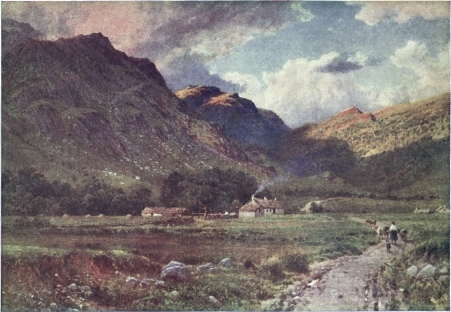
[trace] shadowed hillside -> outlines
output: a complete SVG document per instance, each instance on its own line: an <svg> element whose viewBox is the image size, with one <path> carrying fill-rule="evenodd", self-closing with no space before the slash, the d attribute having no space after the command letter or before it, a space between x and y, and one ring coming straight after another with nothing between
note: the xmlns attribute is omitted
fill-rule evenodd
<svg viewBox="0 0 451 312"><path fill-rule="evenodd" d="M364 113L355 108L348 109L319 124L309 124L296 129L285 135L273 150L272 155L288 170L300 177L310 176L324 172L331 172L364 191L375 192L389 196L436 198L449 198L449 93L414 103L400 104L389 107L374 113Z"/></svg>
<svg viewBox="0 0 451 312"><path fill-rule="evenodd" d="M85 170L101 175L108 175L125 186L134 182L160 180L174 170L185 171L210 168L211 166L230 167L261 174L261 170L249 162L246 154L237 144L227 138L219 127L202 121L166 87L165 81L153 63L146 59L134 58L114 49L109 40L100 33L50 41L39 40L28 25L7 20L3 22L2 85L2 165L4 169L19 169L31 165L48 176L66 180L70 175Z"/></svg>

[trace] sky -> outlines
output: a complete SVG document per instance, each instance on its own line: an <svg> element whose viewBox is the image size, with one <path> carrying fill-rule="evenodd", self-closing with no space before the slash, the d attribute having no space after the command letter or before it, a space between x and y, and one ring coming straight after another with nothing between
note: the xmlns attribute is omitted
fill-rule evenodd
<svg viewBox="0 0 451 312"><path fill-rule="evenodd" d="M413 2L336 2L328 1L298 2L258 1L196 2L140 2L136 1L120 2L65 2L2 2L1 6L1 18L10 18L27 23L40 32L49 40L99 32L108 37L115 48L135 57L149 58L163 75L170 89L176 91L190 85L210 85L219 87L223 92L238 92L240 96L252 100L257 107L274 111L292 128L313 122L320 122L337 113L352 106L364 111L373 112L384 107L399 103L412 102L450 91L450 59L449 54L450 24L449 1Z"/></svg>

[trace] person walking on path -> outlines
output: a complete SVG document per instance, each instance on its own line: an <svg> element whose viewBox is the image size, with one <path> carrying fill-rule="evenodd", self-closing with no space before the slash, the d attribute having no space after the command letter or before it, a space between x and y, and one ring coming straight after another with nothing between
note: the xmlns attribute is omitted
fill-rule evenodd
<svg viewBox="0 0 451 312"><path fill-rule="evenodd" d="M398 237L397 239L398 230L396 226L394 221L393 220L389 229L390 235L390 239L393 244L396 244Z"/></svg>

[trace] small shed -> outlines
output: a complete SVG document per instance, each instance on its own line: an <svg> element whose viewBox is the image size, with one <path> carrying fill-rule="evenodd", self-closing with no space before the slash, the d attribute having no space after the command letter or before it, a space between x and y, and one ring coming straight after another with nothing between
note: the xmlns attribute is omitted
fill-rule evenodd
<svg viewBox="0 0 451 312"><path fill-rule="evenodd" d="M256 217L268 215L284 214L284 210L280 202L276 198L273 200L267 199L266 197L263 199L255 198L253 195L251 201L243 206L239 210L239 218L252 217Z"/></svg>
<svg viewBox="0 0 451 312"><path fill-rule="evenodd" d="M178 217L191 215L190 211L186 208L172 207L173 208L159 207L145 207L141 214L144 217L154 217L158 216L173 217Z"/></svg>

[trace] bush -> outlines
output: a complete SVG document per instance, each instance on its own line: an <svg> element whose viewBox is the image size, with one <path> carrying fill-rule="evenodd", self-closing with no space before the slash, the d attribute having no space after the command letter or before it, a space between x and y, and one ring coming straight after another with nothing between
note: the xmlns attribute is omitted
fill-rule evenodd
<svg viewBox="0 0 451 312"><path fill-rule="evenodd" d="M440 237L442 238L433 238L421 244L415 249L415 253L420 256L424 256L430 258L435 258L435 259L443 257L447 257L449 260L449 255L450 251L449 246L449 238Z"/></svg>
<svg viewBox="0 0 451 312"><path fill-rule="evenodd" d="M251 259L246 259L244 262L244 267L247 269L253 268L255 267Z"/></svg>
<svg viewBox="0 0 451 312"><path fill-rule="evenodd" d="M290 271L297 273L305 273L309 271L309 263L308 259L306 255L298 252L294 253L289 253L284 255L282 259L282 264L284 268Z"/></svg>
<svg viewBox="0 0 451 312"><path fill-rule="evenodd" d="M283 271L283 266L280 260L276 257L272 257L268 259L263 263L261 268L264 273L268 275L271 280L276 281L282 279L285 275Z"/></svg>

